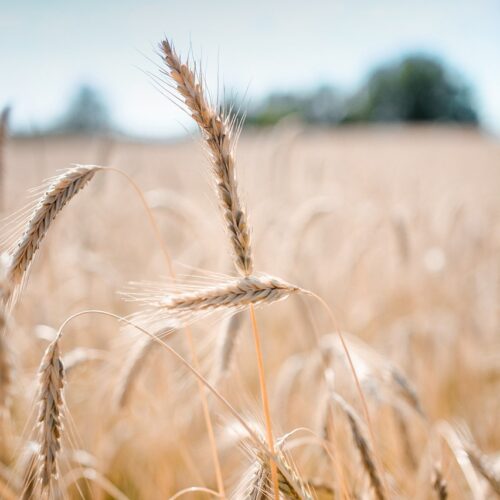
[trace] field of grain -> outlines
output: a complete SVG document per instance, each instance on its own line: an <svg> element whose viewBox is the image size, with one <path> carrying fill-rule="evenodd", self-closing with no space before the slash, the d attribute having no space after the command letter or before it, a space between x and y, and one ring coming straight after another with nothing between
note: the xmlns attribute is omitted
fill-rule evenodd
<svg viewBox="0 0 500 500"><path fill-rule="evenodd" d="M382 127L317 130L286 122L263 132L243 132L235 155L240 194L250 223L255 270L287 281L324 299L334 316L312 295L299 293L256 309L274 437L277 441L280 496L287 498L493 498L500 492L500 397L500 144L497 139L473 130L441 127ZM144 194L161 234L161 244L138 194L125 177L115 170L97 171L87 186L62 210L42 241L21 294L10 312L7 308L0 377L3 412L1 441L0 492L1 498L42 498L37 481L44 444L36 421L40 386L37 372L46 349L67 317L85 310L104 311L131 318L145 306L122 295L130 290L158 292L155 283L172 283L165 249L171 257L177 283L184 282L190 291L227 282L235 274L229 239L218 209L207 157L195 132L191 138L169 143L142 143L110 138L61 137L8 140L5 149L3 203L5 216L21 209L29 200L29 189L74 163L112 166L130 175ZM56 450L57 474L43 494L55 498L166 499L188 487L202 488L182 494L190 498L207 498L221 493L230 498L273 498L273 492L251 319L247 306L205 314L182 315L164 341L199 370L218 392L215 396L169 351L129 325L96 311L83 314L67 322L58 346L65 367L63 404L49 412L61 435L61 450ZM219 482L199 391L205 396L221 469ZM366 402L364 407L337 330L342 332ZM5 222L1 231L5 237L17 223ZM219 396L226 398L240 417L235 416ZM44 404L58 403L55 392ZM255 443L244 423L259 437Z"/></svg>

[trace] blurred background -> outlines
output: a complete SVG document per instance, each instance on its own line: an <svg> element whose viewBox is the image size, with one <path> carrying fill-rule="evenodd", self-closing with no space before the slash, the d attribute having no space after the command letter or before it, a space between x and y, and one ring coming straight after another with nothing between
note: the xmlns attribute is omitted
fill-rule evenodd
<svg viewBox="0 0 500 500"><path fill-rule="evenodd" d="M158 43L168 35L181 55L200 63L211 97L247 120L236 149L238 182L251 222L255 267L320 294L332 309L347 338L376 429L375 438L392 498L443 499L442 479L452 499L490 499L500 482L486 479L474 456L500 469L500 190L500 1L422 0L131 1L0 0L0 212L19 215L0 223L0 251L9 250L29 219L27 190L75 162L113 166L130 175L144 193L179 276L233 272L230 250L212 187L206 155L192 120L167 97ZM89 314L68 324L62 348L69 371L66 395L69 411L61 454L61 475L67 498L163 499L194 485L216 488L209 444L194 379L162 349L146 351L137 373L132 362L140 340L108 318ZM9 321L6 341L12 356L12 419L0 441L0 488L7 469L14 493L26 475L15 466L32 439L29 421L37 386L35 374L48 342L68 316L84 309L100 309L127 317L140 307L118 295L132 282L159 281L167 275L164 259L139 198L123 176L103 169L63 209L38 250L26 288ZM300 443L291 451L302 478L337 490L344 479L353 498L371 498L371 488L345 420L328 436L328 393L323 383L320 351L328 357L335 371L335 389L359 414L363 414L349 368L332 332L331 322L316 302L294 298L258 311L275 430L278 435L306 426L328 445L338 439L341 469L339 476L319 446ZM202 371L258 429L262 418L250 323L244 317L233 333L223 321L200 321L192 326ZM225 408L209 401L228 494L252 469L252 454L240 451L239 437L229 431L235 422ZM223 377L219 372L222 341L230 335L238 339ZM76 463L93 471L84 481L71 475ZM190 356L181 334L171 339L179 353ZM129 399L116 396L130 374ZM466 452L464 435L475 445ZM105 494L110 485L123 495Z"/></svg>
<svg viewBox="0 0 500 500"><path fill-rule="evenodd" d="M0 107L11 105L11 131L22 134L99 133L113 131L134 136L159 138L184 134L184 126L191 126L185 116L159 92L157 43L166 35L175 41L177 49L184 54L190 52L206 69L207 80L214 94L218 87L219 100L247 113L247 126L270 126L289 114L306 123L328 126L367 122L454 122L478 125L497 134L500 130L500 64L498 60L500 5L496 0L462 1L395 1L300 1L252 2L156 1L140 2L131 0L99 2L94 0L67 3L61 0L10 2L2 0L0 4L0 59L3 63L0 84Z"/></svg>

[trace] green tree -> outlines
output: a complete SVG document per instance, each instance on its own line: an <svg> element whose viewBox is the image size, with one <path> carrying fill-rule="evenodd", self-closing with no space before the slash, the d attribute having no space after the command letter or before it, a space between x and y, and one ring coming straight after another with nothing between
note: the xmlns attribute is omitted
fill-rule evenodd
<svg viewBox="0 0 500 500"><path fill-rule="evenodd" d="M351 100L345 121L368 121L383 122L404 121L423 122L427 121L444 122L461 122L475 124L479 121L473 103L470 90L460 77L446 69L440 62L433 58L419 55L407 57L399 63L382 67L374 72L358 94Z"/></svg>
<svg viewBox="0 0 500 500"><path fill-rule="evenodd" d="M343 100L335 90L335 89L329 86L321 86L313 91L306 93L285 93L279 92L271 94L253 109L248 112L246 124L258 126L274 125L283 118L287 116L294 115L303 122L315 124L334 124L339 122L343 117L345 112Z"/></svg>
<svg viewBox="0 0 500 500"><path fill-rule="evenodd" d="M92 87L87 85L82 85L78 90L71 101L68 109L58 124L55 126L53 131L57 133L80 134L95 134L107 132L112 129L108 109L103 99L98 91Z"/></svg>

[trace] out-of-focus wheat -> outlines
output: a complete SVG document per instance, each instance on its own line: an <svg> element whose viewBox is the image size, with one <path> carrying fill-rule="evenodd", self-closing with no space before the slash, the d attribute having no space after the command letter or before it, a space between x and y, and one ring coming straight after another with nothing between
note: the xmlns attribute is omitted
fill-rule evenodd
<svg viewBox="0 0 500 500"><path fill-rule="evenodd" d="M57 464L58 454L61 447L62 424L64 400L63 398L64 370L59 349L59 337L47 347L39 369L38 416L40 449L39 454L38 477L42 490L51 490L53 481L57 476L58 469Z"/></svg>
<svg viewBox="0 0 500 500"><path fill-rule="evenodd" d="M5 186L4 188L5 179L5 146L7 139L8 128L8 124L10 112L10 107L5 107L0 114L0 212L2 212L4 208Z"/></svg>

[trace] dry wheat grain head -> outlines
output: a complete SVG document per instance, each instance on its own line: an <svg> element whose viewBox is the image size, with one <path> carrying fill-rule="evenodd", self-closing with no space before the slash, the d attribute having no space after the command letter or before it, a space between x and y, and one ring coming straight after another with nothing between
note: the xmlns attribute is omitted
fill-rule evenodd
<svg viewBox="0 0 500 500"><path fill-rule="evenodd" d="M59 337L46 348L39 370L38 413L39 451L37 475L42 491L51 490L53 481L57 476L57 458L61 445L62 423L64 402L63 398L64 372L59 346Z"/></svg>
<svg viewBox="0 0 500 500"><path fill-rule="evenodd" d="M252 255L250 231L246 213L239 196L236 175L234 153L237 133L234 129L234 123L230 115L226 115L209 102L205 90L202 76L196 72L196 68L191 68L187 62L182 62L169 41L165 39L160 45L161 52L167 69L164 73L170 80L170 85L179 93L186 108L199 127L209 154L221 209L226 227L230 235L234 258L235 267L242 276L249 276L253 270L253 259Z"/></svg>
<svg viewBox="0 0 500 500"><path fill-rule="evenodd" d="M185 324L195 321L217 312L225 313L241 311L251 305L258 306L263 306L286 299L290 295L296 293L309 293L297 286L275 277L267 275L254 275L241 278L229 278L221 283L209 286L187 286L187 290L183 290L183 285L174 282L171 288L161 285L146 285L142 291L123 294L131 300L139 301L148 308L135 316L138 321L145 321L150 325L157 327L175 321Z"/></svg>
<svg viewBox="0 0 500 500"><path fill-rule="evenodd" d="M51 179L43 187L42 193L36 200L27 221L21 219L20 223L14 225L12 231L3 237L3 246L7 246L7 252L8 258L6 279L10 282L14 288L13 293L21 287L26 277L34 257L43 239L47 233L53 221L66 204L93 178L94 174L103 167L92 165L76 165ZM18 227L22 228L21 236L17 236Z"/></svg>

